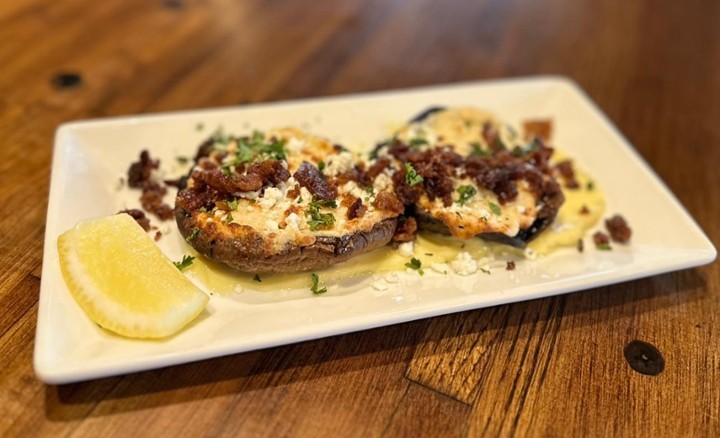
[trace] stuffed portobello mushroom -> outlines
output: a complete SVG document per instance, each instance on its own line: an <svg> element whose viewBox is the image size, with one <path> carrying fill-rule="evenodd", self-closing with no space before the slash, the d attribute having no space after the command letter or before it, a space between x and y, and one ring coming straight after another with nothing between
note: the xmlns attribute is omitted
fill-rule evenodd
<svg viewBox="0 0 720 438"><path fill-rule="evenodd" d="M393 182L357 161L355 155L338 145L295 128L285 128L239 137L215 135L200 146L192 169L176 198L175 215L179 230L189 244L206 257L242 271L253 273L297 272L324 268L385 245L392 240L397 228L398 218L404 211L404 206L394 193Z"/></svg>
<svg viewBox="0 0 720 438"><path fill-rule="evenodd" d="M522 248L551 224L564 200L564 195L556 179L557 170L549 162L554 150L546 145L551 128L550 122L535 122L526 124L525 134L522 138L508 125L501 122L491 114L474 108L451 108L434 107L420 114L399 130L391 140L378 146L374 152L375 160L388 162L397 169L392 178L399 198L412 212L420 229L448 234L465 239L477 237Z"/></svg>

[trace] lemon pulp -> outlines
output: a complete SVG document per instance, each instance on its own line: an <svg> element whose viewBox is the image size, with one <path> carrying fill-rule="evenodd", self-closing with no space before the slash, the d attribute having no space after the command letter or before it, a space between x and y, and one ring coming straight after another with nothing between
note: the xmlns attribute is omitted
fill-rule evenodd
<svg viewBox="0 0 720 438"><path fill-rule="evenodd" d="M91 319L100 326L123 336L137 338L162 338L176 333L201 313L208 301L208 297L182 274L164 255L142 228L128 214L121 214L83 222L58 237L59 261L64 278L72 295Z"/></svg>

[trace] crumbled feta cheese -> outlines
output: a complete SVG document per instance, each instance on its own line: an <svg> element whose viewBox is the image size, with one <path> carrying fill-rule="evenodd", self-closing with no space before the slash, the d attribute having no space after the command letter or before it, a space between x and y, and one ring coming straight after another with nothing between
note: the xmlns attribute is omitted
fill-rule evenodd
<svg viewBox="0 0 720 438"><path fill-rule="evenodd" d="M450 264L452 268L457 274L466 276L477 272L478 268L476 261L472 257L468 252L461 252Z"/></svg>
<svg viewBox="0 0 720 438"><path fill-rule="evenodd" d="M391 272L385 275L385 281L392 284L397 283L400 281L399 276L397 272Z"/></svg>
<svg viewBox="0 0 720 438"><path fill-rule="evenodd" d="M377 281L372 284L373 288L379 291L384 291L388 289L389 287L388 285L380 281Z"/></svg>
<svg viewBox="0 0 720 438"><path fill-rule="evenodd" d="M443 274L448 274L448 273L450 269L449 265L445 263L432 263L431 265L431 269L436 272Z"/></svg>
<svg viewBox="0 0 720 438"><path fill-rule="evenodd" d="M273 207L276 203L284 198L282 192L276 188L272 187L265 188L264 196L258 200L258 202L262 209L267 210Z"/></svg>
<svg viewBox="0 0 720 438"><path fill-rule="evenodd" d="M300 192L300 198L302 198L303 202L304 203L308 203L312 201L312 195L305 187L301 187Z"/></svg>
<svg viewBox="0 0 720 438"><path fill-rule="evenodd" d="M258 198L260 193L260 190L256 191L238 192L237 191L234 195L241 198L253 200Z"/></svg>
<svg viewBox="0 0 720 438"><path fill-rule="evenodd" d="M524 251L524 254L527 259L532 260L536 260L537 258L537 254L534 250L530 248L526 248Z"/></svg>
<svg viewBox="0 0 720 438"><path fill-rule="evenodd" d="M328 156L323 171L324 174L328 176L335 176L352 169L354 165L354 158L352 153L345 151L338 154Z"/></svg>
<svg viewBox="0 0 720 438"><path fill-rule="evenodd" d="M392 173L389 168L387 168L377 176L373 183L373 186L376 192L380 192L392 188L392 176L391 178Z"/></svg>
<svg viewBox="0 0 720 438"><path fill-rule="evenodd" d="M305 145L305 141L294 137L287 142L285 146L289 153L300 153L302 149Z"/></svg>
<svg viewBox="0 0 720 438"><path fill-rule="evenodd" d="M278 222L271 219L267 219L265 222L265 229L268 231L276 231L280 228Z"/></svg>
<svg viewBox="0 0 720 438"><path fill-rule="evenodd" d="M415 242L411 241L410 242L406 242L402 243L398 246L398 250L401 255L405 257L413 257L414 243Z"/></svg>
<svg viewBox="0 0 720 438"><path fill-rule="evenodd" d="M346 194L350 194L355 197L362 198L367 195L366 191L358 186L354 181L347 181L340 189L340 193Z"/></svg>
<svg viewBox="0 0 720 438"><path fill-rule="evenodd" d="M288 215L285 220L287 226L286 228L293 231L299 231L300 226L301 222L301 218L295 213L293 212Z"/></svg>

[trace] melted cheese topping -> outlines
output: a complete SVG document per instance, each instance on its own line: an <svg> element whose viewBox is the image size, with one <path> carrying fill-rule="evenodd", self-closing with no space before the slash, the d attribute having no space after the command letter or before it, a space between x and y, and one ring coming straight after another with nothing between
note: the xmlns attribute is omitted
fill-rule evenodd
<svg viewBox="0 0 720 438"><path fill-rule="evenodd" d="M485 151L492 150L482 135L485 125L489 125L493 130L497 132L504 144L511 148L516 145L519 141L516 131L510 126L499 121L492 113L471 107L459 107L446 109L432 114L420 122L412 123L400 128L395 136L406 143L419 139L425 140L429 144L451 145L456 153L465 156L470 155L478 149Z"/></svg>
<svg viewBox="0 0 720 438"><path fill-rule="evenodd" d="M378 222L397 216L389 212L375 209L372 204L377 194L383 191L393 191L392 183L386 174L375 182L371 192L351 181L339 187L336 207L321 206L316 209L321 214L331 214L334 220L330 226L322 226L312 229L310 210L313 196L306 188L300 187L293 177L275 187L268 187L261 191L234 193L235 201L230 209L215 208L209 212L200 214L200 221L205 224L213 223L223 234L232 235L231 223L247 226L262 234L267 252L279 252L291 245L306 246L313 245L318 237L339 237L360 232L370 232ZM284 140L288 170L292 175L305 160L316 166L322 162L326 164L322 172L327 176L335 176L352 169L357 157L352 153L335 147L330 141L295 128L284 128L265 132L266 141L274 138ZM341 203L342 195L351 195L362 200L366 210L360 217L348 219L348 207ZM230 154L224 157L223 162L232 162L238 144L233 140L226 149ZM300 191L296 197L288 195Z"/></svg>

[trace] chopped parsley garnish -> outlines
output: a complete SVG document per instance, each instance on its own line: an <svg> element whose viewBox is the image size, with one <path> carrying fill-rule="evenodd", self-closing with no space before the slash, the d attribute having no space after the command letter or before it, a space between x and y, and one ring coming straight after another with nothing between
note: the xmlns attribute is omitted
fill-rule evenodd
<svg viewBox="0 0 720 438"><path fill-rule="evenodd" d="M424 180L422 176L418 175L411 163L405 163L405 167L406 173L405 178L405 182L410 186L420 183Z"/></svg>
<svg viewBox="0 0 720 438"><path fill-rule="evenodd" d="M311 291L314 295L318 295L327 292L327 287L323 287L322 289L318 289L319 285L319 276L315 273L311 273L311 285L310 289Z"/></svg>
<svg viewBox="0 0 720 438"><path fill-rule="evenodd" d="M247 163L253 161L254 157L254 153L248 145L243 142L238 142L238 147L235 158L232 163L232 164L236 166L240 164Z"/></svg>
<svg viewBox="0 0 720 438"><path fill-rule="evenodd" d="M213 142L213 143L217 144L226 145L232 140L232 136L230 135L226 135L222 126L219 126L213 133L211 137Z"/></svg>
<svg viewBox="0 0 720 438"><path fill-rule="evenodd" d="M319 229L331 228L335 221L335 217L330 213L324 213L320 212L320 208L324 207L329 208L337 208L337 203L333 200L315 200L309 203L308 208L305 212L306 217L310 219L308 223L311 231L315 231Z"/></svg>
<svg viewBox="0 0 720 438"><path fill-rule="evenodd" d="M595 187L593 181L588 181L586 185L586 189L589 191L593 191Z"/></svg>
<svg viewBox="0 0 720 438"><path fill-rule="evenodd" d="M230 165L226 165L221 167L221 170L224 176L230 176L232 173L231 167Z"/></svg>
<svg viewBox="0 0 720 438"><path fill-rule="evenodd" d="M194 256L187 255L183 255L182 261L178 262L173 262L176 268L177 268L181 271L192 265L193 262L195 258Z"/></svg>
<svg viewBox="0 0 720 438"><path fill-rule="evenodd" d="M424 272L421 267L422 267L422 262L418 259L413 257L410 261L404 265L410 269L417 270L420 275L424 275Z"/></svg>
<svg viewBox="0 0 720 438"><path fill-rule="evenodd" d="M486 275L491 275L491 271L487 269L483 268L479 268L479 270L483 273L488 274Z"/></svg>
<svg viewBox="0 0 720 438"><path fill-rule="evenodd" d="M194 227L191 232L186 238L185 240L188 242L192 241L200 233L200 229L196 227Z"/></svg>
<svg viewBox="0 0 720 438"><path fill-rule="evenodd" d="M233 217L231 212L228 212L224 220L225 225L226 224L230 224L233 220Z"/></svg>
<svg viewBox="0 0 720 438"><path fill-rule="evenodd" d="M408 146L412 148L421 146L429 144L427 140L423 138L418 137L412 139L408 142Z"/></svg>
<svg viewBox="0 0 720 438"><path fill-rule="evenodd" d="M200 122L199 121L196 125L196 130L198 131L202 131L204 128L204 123Z"/></svg>
<svg viewBox="0 0 720 438"><path fill-rule="evenodd" d="M258 275L260 274L255 274L255 276L253 278L254 281L258 282L262 282L262 280L260 276Z"/></svg>
<svg viewBox="0 0 720 438"><path fill-rule="evenodd" d="M238 206L238 203L237 198L232 198L231 200L227 201L227 204L231 211L232 210L237 210Z"/></svg>
<svg viewBox="0 0 720 438"><path fill-rule="evenodd" d="M268 143L267 143L260 149L260 153L265 156L271 159L278 160L282 160L286 159L286 151L284 147L286 141L282 140L273 139Z"/></svg>
<svg viewBox="0 0 720 438"><path fill-rule="evenodd" d="M179 164L184 165L188 163L189 162L189 158L184 156L178 156L177 155L176 160Z"/></svg>
<svg viewBox="0 0 720 438"><path fill-rule="evenodd" d="M519 146L515 146L512 151L512 154L517 157L519 157L540 149L542 145L541 141L536 138L531 141L531 143L523 147Z"/></svg>
<svg viewBox="0 0 720 438"><path fill-rule="evenodd" d="M465 205L469 200L477 194L477 191L475 187L471 185L463 185L459 186L457 190L459 194L459 198L457 201L461 206Z"/></svg>
<svg viewBox="0 0 720 438"><path fill-rule="evenodd" d="M326 166L325 162L324 161L320 161L317 166L318 170L318 171L322 173Z"/></svg>
<svg viewBox="0 0 720 438"><path fill-rule="evenodd" d="M494 214L498 216L502 214L502 211L500 206L492 202L489 202L489 207L493 214Z"/></svg>
<svg viewBox="0 0 720 438"><path fill-rule="evenodd" d="M483 149L480 143L479 142L475 142L470 145L472 149L471 154L472 156L476 156L483 157L493 155L490 151Z"/></svg>
<svg viewBox="0 0 720 438"><path fill-rule="evenodd" d="M609 243L596 243L596 247L598 250L609 251L613 249Z"/></svg>

